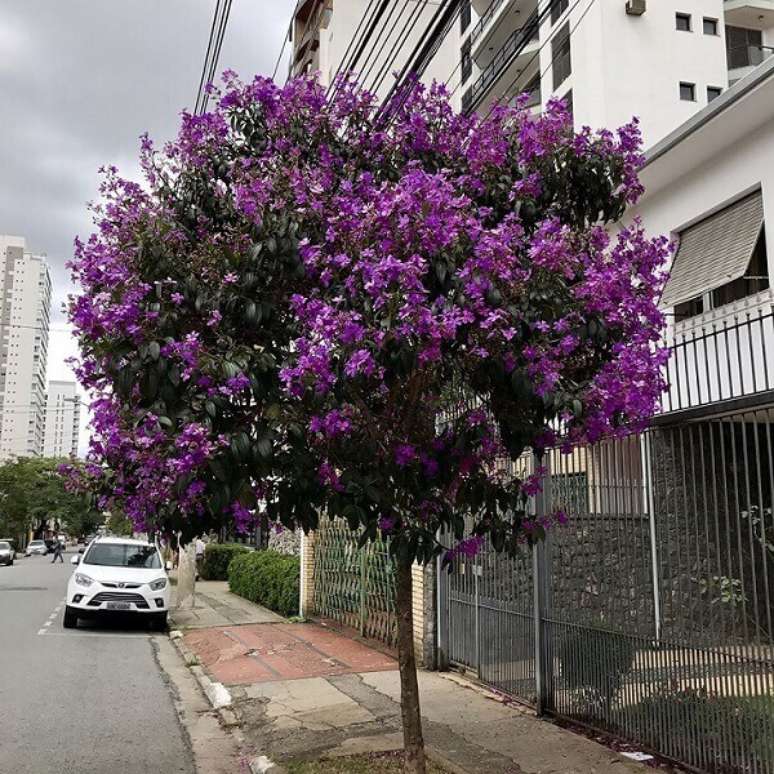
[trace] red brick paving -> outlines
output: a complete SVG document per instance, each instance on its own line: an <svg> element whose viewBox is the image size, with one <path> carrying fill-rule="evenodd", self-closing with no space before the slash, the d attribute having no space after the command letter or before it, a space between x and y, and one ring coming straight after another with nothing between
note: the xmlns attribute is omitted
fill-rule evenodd
<svg viewBox="0 0 774 774"><path fill-rule="evenodd" d="M230 685L397 669L397 665L394 659L346 636L315 624L278 624L254 624L193 630L184 635L185 644L198 656L201 663L215 680Z"/></svg>

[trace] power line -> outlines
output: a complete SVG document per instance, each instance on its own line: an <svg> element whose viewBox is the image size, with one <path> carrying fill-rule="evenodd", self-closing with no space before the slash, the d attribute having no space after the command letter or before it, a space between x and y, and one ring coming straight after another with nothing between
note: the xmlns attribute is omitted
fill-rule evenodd
<svg viewBox="0 0 774 774"><path fill-rule="evenodd" d="M370 91L375 94L381 86L390 69L409 37L420 18L427 4L427 0L415 0L415 4L409 16L395 40L386 60L382 64L377 73L371 86Z"/></svg>
<svg viewBox="0 0 774 774"><path fill-rule="evenodd" d="M559 29L555 28L551 34L544 40L522 70L522 72L526 71L539 56L544 47L553 40ZM491 105L484 118L485 121L491 114L494 108L505 95L513 88L521 74L520 72L511 82L509 85ZM572 40L572 36L588 13L592 6L595 4L596 0L590 0L589 4L568 32L568 40ZM558 56L558 52L553 55L548 64L543 70L539 72L540 81L556 60ZM581 0L575 0L567 13L568 19L571 14L580 4ZM546 7L546 11L550 9L550 4Z"/></svg>
<svg viewBox="0 0 774 774"><path fill-rule="evenodd" d="M217 44L212 60L210 69L208 82L211 83L215 82L216 73L226 29L230 14L232 0L226 0L226 4L225 9L219 30ZM204 111L206 111L210 96L208 90L204 97Z"/></svg>
<svg viewBox="0 0 774 774"><path fill-rule="evenodd" d="M291 36L291 34L295 17L295 7L291 14L291 18L279 53L276 61L272 75L272 81L274 81L276 77L281 60L287 44Z"/></svg>
<svg viewBox="0 0 774 774"><path fill-rule="evenodd" d="M364 10L357 27L351 38L337 69L327 88L326 97L335 95L338 88L337 81L338 77L345 69L345 63L355 42L358 38L364 23L369 13L374 14L371 10L376 0L369 0L368 4Z"/></svg>
<svg viewBox="0 0 774 774"><path fill-rule="evenodd" d="M200 113L200 109L205 81L207 66L211 53L216 23L219 13L221 0L216 0L216 4L211 26L210 31L205 58L202 68L194 109L194 114L197 115Z"/></svg>
<svg viewBox="0 0 774 774"><path fill-rule="evenodd" d="M216 0L207 48L202 68L194 111L194 115L201 115L206 111L209 100L208 85L214 81L224 37L230 14L232 0Z"/></svg>
<svg viewBox="0 0 774 774"><path fill-rule="evenodd" d="M380 47L374 54L374 58L367 70L362 77L362 82L364 88L366 83L384 48L389 39L396 27L399 20L403 15L410 0L404 0L403 5L389 31L382 42ZM389 16L385 21L385 28L392 17L393 13L399 4L397 2L392 5Z"/></svg>

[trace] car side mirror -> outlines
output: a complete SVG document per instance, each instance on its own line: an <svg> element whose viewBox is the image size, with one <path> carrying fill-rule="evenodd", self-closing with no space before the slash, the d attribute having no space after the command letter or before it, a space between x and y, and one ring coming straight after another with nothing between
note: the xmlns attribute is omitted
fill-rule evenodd
<svg viewBox="0 0 774 774"><path fill-rule="evenodd" d="M78 555L74 555L71 560L71 564L76 565L80 564L80 556Z"/></svg>

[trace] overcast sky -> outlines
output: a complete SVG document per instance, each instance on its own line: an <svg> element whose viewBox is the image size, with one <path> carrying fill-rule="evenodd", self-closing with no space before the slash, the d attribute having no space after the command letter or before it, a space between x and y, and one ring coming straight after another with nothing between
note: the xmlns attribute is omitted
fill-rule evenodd
<svg viewBox="0 0 774 774"><path fill-rule="evenodd" d="M64 265L71 254L74 235L88 235L91 223L85 203L96 196L98 166L112 162L127 176L137 175L138 136L146 130L159 143L175 135L181 110L194 104L216 0L0 0L0 233L25 236L30 250L48 255L53 280L52 329L48 368L48 379L73 378L64 360L76 351L61 310L67 295L74 290ZM217 71L232 68L245 79L257 73L271 74L296 0L234 0ZM277 77L286 73L284 62Z"/></svg>

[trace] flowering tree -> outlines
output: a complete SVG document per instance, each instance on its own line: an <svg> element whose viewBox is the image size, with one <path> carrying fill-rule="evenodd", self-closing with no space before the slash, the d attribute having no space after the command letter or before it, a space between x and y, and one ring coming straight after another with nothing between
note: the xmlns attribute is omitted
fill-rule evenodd
<svg viewBox="0 0 774 774"><path fill-rule="evenodd" d="M245 86L228 72L215 111L196 118L184 113L179 139L159 151L143 139L144 186L124 180L108 168L96 212L97 230L86 243L77 242L72 272L84 290L69 307L83 353L78 376L95 397L90 485L101 492L103 508L117 500L139 529L161 523L194 532L229 521L244 530L257 518L314 530L321 512L345 519L364 541L385 535L395 562L406 770L425 771L412 639L411 563L476 552L487 535L496 549L515 553L562 513L530 520L527 500L539 490L541 473L520 481L495 463L555 443L558 426L569 443L588 441L638 426L650 416L662 389L659 297L668 242L647 238L638 223L611 236L606 229L638 195L639 134L635 123L616 132L574 132L562 103L552 103L540 119L519 108L499 108L486 120L454 114L441 87L415 86L379 112L370 96L345 80L331 102L311 79L292 80L281 89L262 77ZM452 548L439 545L439 531L452 536Z"/></svg>

